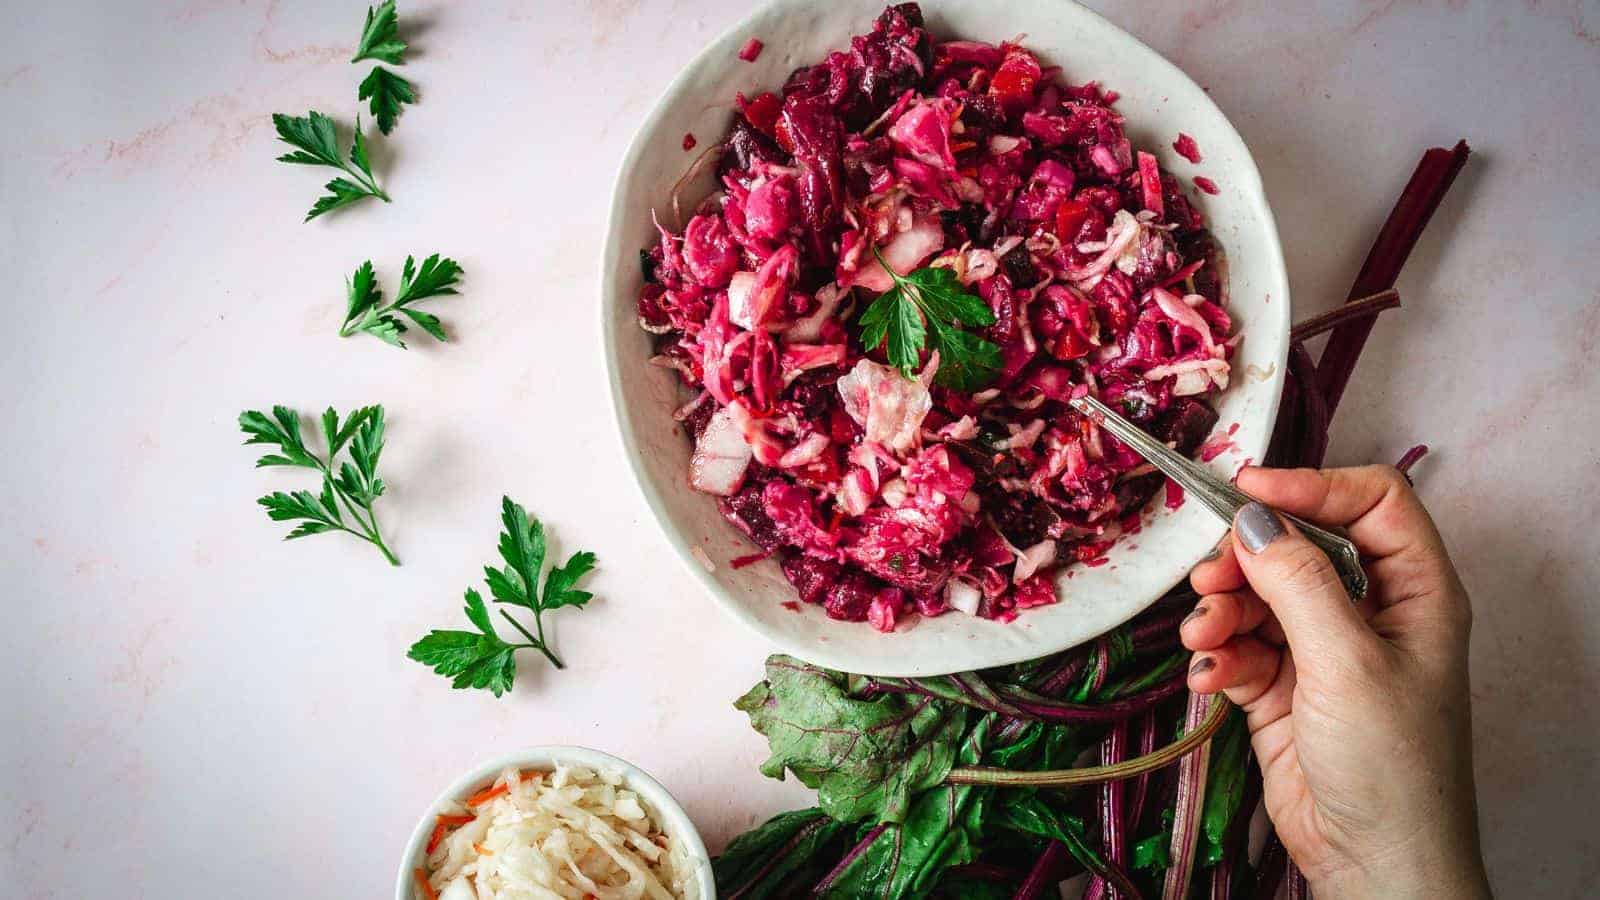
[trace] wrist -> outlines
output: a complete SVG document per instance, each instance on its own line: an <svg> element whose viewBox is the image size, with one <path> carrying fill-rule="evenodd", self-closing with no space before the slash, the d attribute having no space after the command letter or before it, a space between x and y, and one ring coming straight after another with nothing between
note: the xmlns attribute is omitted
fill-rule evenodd
<svg viewBox="0 0 1600 900"><path fill-rule="evenodd" d="M1480 856L1475 847L1442 847L1431 851L1413 848L1385 854L1379 858L1355 862L1349 866L1316 875L1306 873L1313 895L1320 900L1364 900L1369 897L1390 900L1419 900L1445 896L1467 900L1491 900L1492 896Z"/></svg>

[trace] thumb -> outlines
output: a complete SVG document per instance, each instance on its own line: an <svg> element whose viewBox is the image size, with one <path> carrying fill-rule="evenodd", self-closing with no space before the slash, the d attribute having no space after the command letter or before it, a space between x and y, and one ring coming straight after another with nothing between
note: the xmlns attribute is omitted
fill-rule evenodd
<svg viewBox="0 0 1600 900"><path fill-rule="evenodd" d="M1237 560L1247 581L1274 613L1292 650L1302 659L1328 658L1323 654L1344 655L1356 645L1374 638L1343 587L1330 559L1271 508L1254 501L1241 508L1235 518L1233 533Z"/></svg>

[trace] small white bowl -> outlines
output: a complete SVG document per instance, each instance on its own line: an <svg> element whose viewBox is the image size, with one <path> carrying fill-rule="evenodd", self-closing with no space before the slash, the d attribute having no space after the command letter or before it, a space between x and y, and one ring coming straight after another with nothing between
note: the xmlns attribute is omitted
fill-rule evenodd
<svg viewBox="0 0 1600 900"><path fill-rule="evenodd" d="M679 804L663 786L646 772L619 758L596 750L571 746L539 746L488 760L472 768L439 794L419 821L406 846L397 875L395 900L415 900L414 869L426 866L425 847L436 822L436 816L449 808L452 803L470 796L488 785L506 768L550 771L559 765L578 766L598 771L620 773L624 786L641 797L653 819L671 839L681 842L695 870L696 891L686 900L715 900L715 887L709 855L694 825Z"/></svg>
<svg viewBox="0 0 1600 900"><path fill-rule="evenodd" d="M1117 542L1102 567L1069 566L1057 577L1058 604L1028 610L1008 625L955 612L915 621L886 636L864 623L832 621L815 605L783 606L796 595L773 559L735 570L728 562L756 549L720 516L715 498L692 491L687 480L690 443L670 415L685 399L674 371L650 365L651 339L636 323L637 296L642 283L638 252L656 240L651 209L671 222L670 192L697 154L681 149L686 131L710 147L729 127L735 91L778 90L793 68L814 63L870 28L886 0L772 0L712 43L685 67L647 116L624 157L614 189L601 270L601 331L622 447L647 503L679 557L719 605L784 652L842 671L885 676L924 676L991 667L1037 657L1084 642L1134 617L1178 582L1222 538L1227 525L1195 501L1172 511L1153 501L1140 535ZM999 42L1016 37L1074 83L1096 80L1117 93L1131 140L1187 185L1194 175L1208 176L1221 188L1215 197L1191 192L1228 257L1229 310L1242 341L1233 359L1233 384L1216 399L1218 430L1234 447L1206 465L1227 478L1248 458L1260 461L1271 437L1286 369L1290 291L1277 231L1255 163L1240 136L1202 88L1150 48L1095 13L1070 1L997 3L992 0L925 0L923 10L934 38ZM1204 154L1202 164L1189 163L1172 148L1179 132L1193 136ZM752 36L766 43L755 63L740 61L737 50ZM683 196L687 206L714 190L709 173Z"/></svg>

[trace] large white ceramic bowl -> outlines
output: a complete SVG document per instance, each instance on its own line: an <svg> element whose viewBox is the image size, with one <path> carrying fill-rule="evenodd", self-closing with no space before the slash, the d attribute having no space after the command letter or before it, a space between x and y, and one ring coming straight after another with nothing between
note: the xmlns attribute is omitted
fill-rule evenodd
<svg viewBox="0 0 1600 900"><path fill-rule="evenodd" d="M403 851L397 876L394 900L416 900L414 869L425 866L425 849L439 813L448 810L454 801L468 797L487 786L506 768L549 771L560 765L577 766L597 771L619 773L625 787L639 795L653 819L669 837L682 843L696 871L697 890L684 900L715 900L715 888L709 855L691 820L667 790L650 775L622 759L599 751L573 746L538 746L487 760L465 773L440 793L420 818Z"/></svg>
<svg viewBox="0 0 1600 900"><path fill-rule="evenodd" d="M868 29L883 3L774 0L712 43L672 82L640 128L624 157L615 187L601 272L602 331L621 442L644 496L672 546L717 604L786 652L822 665L857 673L899 676L939 674L1005 664L1039 656L1083 642L1135 616L1180 580L1222 538L1225 524L1194 502L1168 512L1157 498L1142 532L1117 544L1101 567L1072 566L1058 583L1059 605L1029 610L1006 625L955 613L916 621L887 636L865 624L832 621L813 605L794 611L780 604L795 597L774 560L735 570L728 561L754 550L718 513L715 499L692 490L686 481L690 444L669 413L686 399L672 371L647 365L651 340L636 324L635 301L642 282L637 252L655 241L651 209L671 221L670 191L696 154L681 149L684 132L695 133L703 146L719 139L731 119L733 93L777 89L795 67L813 63ZM1118 104L1134 144L1157 154L1163 166L1183 180L1202 173L1221 187L1219 196L1200 196L1199 205L1228 256L1230 312L1243 340L1233 362L1233 385L1218 399L1219 429L1237 428L1230 438L1236 449L1211 461L1215 471L1231 476L1247 458L1262 459L1275 419L1285 367L1289 314L1288 284L1279 239L1256 166L1239 135L1206 93L1173 64L1098 15L1069 1L997 3L986 0L929 0L923 6L929 30L939 40L962 38L996 42L1018 36L1046 62L1061 66L1070 82L1096 80L1121 94ZM1193 166L1171 149L1179 131L1196 138L1204 162ZM737 50L752 36L766 42L754 65L737 59ZM691 203L713 190L710 175L685 201Z"/></svg>

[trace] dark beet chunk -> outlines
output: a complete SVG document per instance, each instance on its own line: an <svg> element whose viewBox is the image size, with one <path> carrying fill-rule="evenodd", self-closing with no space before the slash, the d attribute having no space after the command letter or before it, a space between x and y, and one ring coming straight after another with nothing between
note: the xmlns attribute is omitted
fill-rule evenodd
<svg viewBox="0 0 1600 900"><path fill-rule="evenodd" d="M811 604L821 603L829 589L839 581L843 569L839 563L795 553L785 553L781 562L782 571L795 589L800 600Z"/></svg>
<svg viewBox="0 0 1600 900"><path fill-rule="evenodd" d="M1118 484L1115 491L1119 508L1126 514L1138 513L1156 494L1166 481L1165 476L1157 473L1124 480Z"/></svg>
<svg viewBox="0 0 1600 900"><path fill-rule="evenodd" d="M1221 271L1226 262L1222 249L1209 230L1202 229L1182 234L1179 240L1179 251L1185 262L1191 262L1204 259L1205 264L1193 277L1196 292L1212 302L1221 305Z"/></svg>
<svg viewBox="0 0 1600 900"><path fill-rule="evenodd" d="M859 89L865 100L863 115L874 115L883 112L903 91L918 87L924 73L931 71L933 59L932 42L924 29L921 10L914 2L886 8L876 21L872 33L852 39L852 60L859 69Z"/></svg>
<svg viewBox="0 0 1600 900"><path fill-rule="evenodd" d="M1002 269L1013 286L1020 288L1030 287L1038 281L1038 274L1024 243L1019 245L1001 259Z"/></svg>
<svg viewBox="0 0 1600 900"><path fill-rule="evenodd" d="M999 502L993 505L986 504L990 516L995 525L1009 542L1018 548L1028 548L1045 539L1049 528L1059 520L1060 516L1043 500L1033 494L1005 493L995 496Z"/></svg>
<svg viewBox="0 0 1600 900"><path fill-rule="evenodd" d="M835 581L827 591L823 601L824 610L830 618L847 621L866 621L868 610L876 592L875 585L868 579L859 575L848 575Z"/></svg>
<svg viewBox="0 0 1600 900"><path fill-rule="evenodd" d="M1217 413L1204 403L1189 398L1175 398L1172 406L1162 418L1155 431L1157 437L1174 445L1176 450L1185 455L1192 455L1209 434L1218 419Z"/></svg>
<svg viewBox="0 0 1600 900"><path fill-rule="evenodd" d="M773 140L757 130L744 117L738 116L726 141L727 148L718 166L721 174L733 170L747 170L758 162L781 164L787 161L787 157Z"/></svg>
<svg viewBox="0 0 1600 900"><path fill-rule="evenodd" d="M763 549L770 550L780 546L782 542L775 525L764 509L762 485L751 480L739 494L718 501L723 517L743 531L755 543Z"/></svg>

